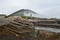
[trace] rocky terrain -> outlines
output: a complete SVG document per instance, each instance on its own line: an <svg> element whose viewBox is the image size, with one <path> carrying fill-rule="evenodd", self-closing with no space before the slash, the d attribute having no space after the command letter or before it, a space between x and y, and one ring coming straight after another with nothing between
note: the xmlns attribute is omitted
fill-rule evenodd
<svg viewBox="0 0 60 40"><path fill-rule="evenodd" d="M0 40L60 40L60 33L57 33L49 31L41 30L35 29L35 27L33 23L25 19L18 16L10 16L12 17L4 18L0 18Z"/></svg>
<svg viewBox="0 0 60 40"><path fill-rule="evenodd" d="M36 30L37 36L37 40L60 40L60 33L51 32L42 30Z"/></svg>
<svg viewBox="0 0 60 40"><path fill-rule="evenodd" d="M18 17L10 17L8 18L0 18L0 40L34 40L34 25L33 27L32 23L29 22L24 19L22 19Z"/></svg>

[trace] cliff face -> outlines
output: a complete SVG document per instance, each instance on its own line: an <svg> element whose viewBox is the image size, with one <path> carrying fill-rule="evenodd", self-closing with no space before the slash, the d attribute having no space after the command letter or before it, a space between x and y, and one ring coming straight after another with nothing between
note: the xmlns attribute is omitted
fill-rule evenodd
<svg viewBox="0 0 60 40"><path fill-rule="evenodd" d="M34 26L32 25L33 24L25 20L18 17L13 18L15 17L8 17L10 18L5 18L1 20L0 18L1 22L0 20L0 40L34 40Z"/></svg>

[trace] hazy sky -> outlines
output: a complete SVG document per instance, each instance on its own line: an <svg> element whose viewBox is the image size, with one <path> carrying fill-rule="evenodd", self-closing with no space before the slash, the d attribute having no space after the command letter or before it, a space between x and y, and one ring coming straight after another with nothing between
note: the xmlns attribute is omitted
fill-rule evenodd
<svg viewBox="0 0 60 40"><path fill-rule="evenodd" d="M0 13L10 14L18 10L23 9L30 9L38 13L47 17L53 17L60 18L60 0L0 0Z"/></svg>

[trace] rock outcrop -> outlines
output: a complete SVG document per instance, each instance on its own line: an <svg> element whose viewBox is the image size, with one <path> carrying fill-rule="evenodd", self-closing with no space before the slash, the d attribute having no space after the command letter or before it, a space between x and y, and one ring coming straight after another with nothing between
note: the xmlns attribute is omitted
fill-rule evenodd
<svg viewBox="0 0 60 40"><path fill-rule="evenodd" d="M34 28L33 24L24 19L23 19L20 17L9 17L7 18L0 18L0 40L34 40Z"/></svg>

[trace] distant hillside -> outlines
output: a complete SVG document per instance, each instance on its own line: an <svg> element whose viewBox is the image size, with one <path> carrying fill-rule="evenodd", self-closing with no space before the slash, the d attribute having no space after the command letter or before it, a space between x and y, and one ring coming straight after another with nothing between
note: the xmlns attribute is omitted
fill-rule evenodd
<svg viewBox="0 0 60 40"><path fill-rule="evenodd" d="M10 16L30 16L32 14L33 17L41 17L45 18L45 16L43 15L41 15L31 10L27 9L23 9L19 10L9 15Z"/></svg>

